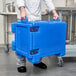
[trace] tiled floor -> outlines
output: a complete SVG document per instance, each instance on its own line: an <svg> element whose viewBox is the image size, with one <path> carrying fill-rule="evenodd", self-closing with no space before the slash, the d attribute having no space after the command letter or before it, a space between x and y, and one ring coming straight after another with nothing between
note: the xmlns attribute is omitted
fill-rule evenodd
<svg viewBox="0 0 76 76"><path fill-rule="evenodd" d="M43 59L43 62L47 64L48 68L47 70L42 70L35 67L31 64L30 64L28 61L26 65L27 67L27 72L22 74L18 73L16 69L16 57L14 53L15 52L13 52L10 50L9 54L6 54L4 51L4 49L0 49L0 76L76 76L76 62L71 62L73 61L67 62L64 63L64 67L59 67L56 65L57 59L56 57L50 57Z"/></svg>

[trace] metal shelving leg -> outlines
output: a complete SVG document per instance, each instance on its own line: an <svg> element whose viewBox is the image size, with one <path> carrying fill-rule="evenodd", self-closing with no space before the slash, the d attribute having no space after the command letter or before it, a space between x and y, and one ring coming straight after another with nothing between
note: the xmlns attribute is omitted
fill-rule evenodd
<svg viewBox="0 0 76 76"><path fill-rule="evenodd" d="M61 19L62 22L62 11L59 11L59 16Z"/></svg>
<svg viewBox="0 0 76 76"><path fill-rule="evenodd" d="M5 52L8 53L9 51L9 46L8 33L8 23L7 16L5 16L4 19L4 38L5 48Z"/></svg>

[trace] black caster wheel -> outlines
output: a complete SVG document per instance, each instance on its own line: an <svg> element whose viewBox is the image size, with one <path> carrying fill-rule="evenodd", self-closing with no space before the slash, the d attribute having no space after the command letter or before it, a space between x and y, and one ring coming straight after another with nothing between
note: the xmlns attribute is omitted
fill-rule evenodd
<svg viewBox="0 0 76 76"><path fill-rule="evenodd" d="M59 67L63 67L63 61L61 60L58 64Z"/></svg>
<svg viewBox="0 0 76 76"><path fill-rule="evenodd" d="M63 67L63 65L64 63L62 58L60 56L58 59L58 65L59 67Z"/></svg>

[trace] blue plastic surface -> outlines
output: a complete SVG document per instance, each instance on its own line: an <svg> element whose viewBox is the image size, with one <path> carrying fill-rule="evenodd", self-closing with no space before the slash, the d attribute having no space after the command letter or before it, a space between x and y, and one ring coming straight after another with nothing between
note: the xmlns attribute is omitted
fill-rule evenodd
<svg viewBox="0 0 76 76"><path fill-rule="evenodd" d="M58 21L34 21L36 22L28 21L19 21L15 23L12 23L12 32L15 33L15 41L12 42L12 49L16 51L16 53L22 56L27 57L28 61L32 63L36 63L40 62L40 59L44 57L55 55L59 56L63 56L65 55L65 51L66 37L66 22Z"/></svg>

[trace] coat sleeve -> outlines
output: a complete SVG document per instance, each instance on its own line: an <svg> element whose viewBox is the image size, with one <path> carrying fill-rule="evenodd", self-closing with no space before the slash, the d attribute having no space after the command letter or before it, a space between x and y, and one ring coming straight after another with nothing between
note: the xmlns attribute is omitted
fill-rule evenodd
<svg viewBox="0 0 76 76"><path fill-rule="evenodd" d="M53 10L54 8L55 10L55 7L52 1L53 0L44 0L47 6L49 11Z"/></svg>
<svg viewBox="0 0 76 76"><path fill-rule="evenodd" d="M20 8L22 6L26 7L25 6L25 4L24 0L16 0L17 7Z"/></svg>

